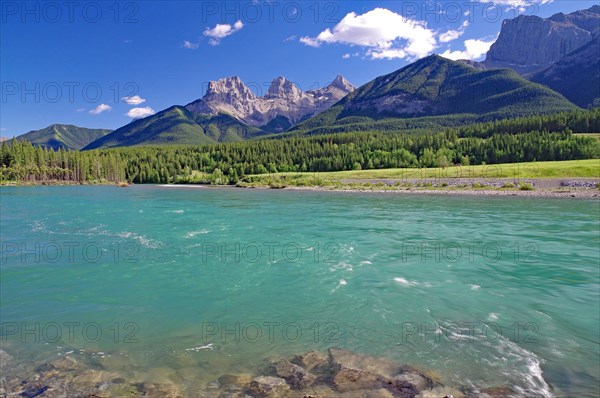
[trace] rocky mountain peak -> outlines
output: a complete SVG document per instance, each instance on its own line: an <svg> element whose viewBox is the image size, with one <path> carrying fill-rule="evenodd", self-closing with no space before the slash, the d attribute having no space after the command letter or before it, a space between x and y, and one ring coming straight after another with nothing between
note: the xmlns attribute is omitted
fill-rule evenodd
<svg viewBox="0 0 600 398"><path fill-rule="evenodd" d="M256 96L252 92L243 82L238 76L235 76L209 82L207 91L203 99L206 101L217 101L230 103L237 100L246 101L256 99Z"/></svg>
<svg viewBox="0 0 600 398"><path fill-rule="evenodd" d="M348 93L349 93L355 90L355 87L342 76L341 75L337 75L333 82L329 85L331 86L347 92Z"/></svg>
<svg viewBox="0 0 600 398"><path fill-rule="evenodd" d="M255 96L239 77L235 76L208 83L208 90L203 98L186 105L186 109L192 112L202 114L211 114L226 113L249 125L257 127L266 125L276 118L285 118L290 125L296 124L300 121L326 110L356 88L344 78L338 75L331 84L324 88L304 92L288 79L282 76L275 78L272 82L266 94L262 97Z"/></svg>
<svg viewBox="0 0 600 398"><path fill-rule="evenodd" d="M278 98L290 100L297 100L301 98L303 94L301 90L292 82L282 76L279 76L272 81L270 86L264 98L267 99L271 99Z"/></svg>

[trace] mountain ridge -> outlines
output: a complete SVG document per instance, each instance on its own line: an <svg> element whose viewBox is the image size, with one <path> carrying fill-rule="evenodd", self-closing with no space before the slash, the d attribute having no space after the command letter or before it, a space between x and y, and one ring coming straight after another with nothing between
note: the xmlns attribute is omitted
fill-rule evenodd
<svg viewBox="0 0 600 398"><path fill-rule="evenodd" d="M356 88L339 74L334 81L322 88L303 92L293 82L282 76L273 79L265 95L261 97L256 96L243 82L238 76L234 76L210 82L205 96L186 105L186 109L194 113L214 115L221 113L226 113L251 126L259 128L268 124L277 117L287 118L290 126L321 112L327 109Z"/></svg>
<svg viewBox="0 0 600 398"><path fill-rule="evenodd" d="M110 133L113 130L105 129L92 129L66 124L53 124L49 126L38 130L33 130L16 137L18 141L28 141L35 145L56 149L67 149L80 150L94 141Z"/></svg>
<svg viewBox="0 0 600 398"><path fill-rule="evenodd" d="M330 126L351 125L355 123L379 123L376 121L392 118L400 118L404 121L412 119L423 119L423 123L427 126L427 118L436 118L436 125L444 124L443 116L453 123L451 119L459 115L464 115L465 120L481 121L573 110L578 108L559 94L544 86L530 82L511 70L505 69L480 70L456 61L452 61L436 55L432 55L391 73L372 80L345 97L328 110L294 127L291 131L303 131Z"/></svg>

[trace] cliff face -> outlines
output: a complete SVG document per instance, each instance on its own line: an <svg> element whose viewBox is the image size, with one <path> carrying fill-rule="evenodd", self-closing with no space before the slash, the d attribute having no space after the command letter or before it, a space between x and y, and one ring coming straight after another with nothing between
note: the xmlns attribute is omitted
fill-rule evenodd
<svg viewBox="0 0 600 398"><path fill-rule="evenodd" d="M211 82L204 97L187 105L188 110L195 113L208 114L227 113L247 124L258 127L266 125L276 118L286 118L292 126L307 118L315 115L327 109L356 88L340 75L329 85L320 89L303 92L292 82L281 76L273 80L266 94L262 97L255 96L252 91L236 76Z"/></svg>
<svg viewBox="0 0 600 398"><path fill-rule="evenodd" d="M488 68L511 68L522 74L526 74L539 71L547 68L568 54L590 42L596 35L600 34L600 6L594 6L589 9L567 14L560 13L546 19L535 16L520 16L514 19L504 21L498 39L491 47L483 64Z"/></svg>
<svg viewBox="0 0 600 398"><path fill-rule="evenodd" d="M600 34L597 37L585 45L564 57L559 61L548 68L532 76L531 80L535 82L543 84L560 93L572 102L584 108L600 105Z"/></svg>

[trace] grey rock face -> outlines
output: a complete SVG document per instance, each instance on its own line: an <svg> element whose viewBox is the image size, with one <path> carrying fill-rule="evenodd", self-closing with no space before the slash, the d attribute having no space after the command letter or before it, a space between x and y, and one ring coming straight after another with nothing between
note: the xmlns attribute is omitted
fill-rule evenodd
<svg viewBox="0 0 600 398"><path fill-rule="evenodd" d="M292 82L281 76L273 80L266 94L262 97L255 96L252 92L238 77L236 76L211 82L204 97L187 105L186 108L192 112L204 114L210 114L227 113L247 124L257 127L265 125L277 117L287 118L292 125L317 114L327 109L356 88L340 75L333 82L324 88L303 92Z"/></svg>
<svg viewBox="0 0 600 398"><path fill-rule="evenodd" d="M600 33L600 6L595 6L589 9L578 11L567 15L560 13L546 19L535 16L522 16L504 21L498 39L491 47L483 64L489 68L511 68L522 74L532 73L546 68L558 61L566 55L592 40L594 36Z"/></svg>

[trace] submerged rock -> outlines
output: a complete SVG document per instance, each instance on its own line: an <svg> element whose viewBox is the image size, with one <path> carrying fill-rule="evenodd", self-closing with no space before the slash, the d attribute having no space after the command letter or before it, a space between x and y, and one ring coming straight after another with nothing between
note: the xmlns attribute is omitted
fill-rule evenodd
<svg viewBox="0 0 600 398"><path fill-rule="evenodd" d="M240 374L226 374L218 378L219 383L224 386L238 386L244 388L249 386L252 381L253 377L251 374L245 373Z"/></svg>
<svg viewBox="0 0 600 398"><path fill-rule="evenodd" d="M300 366L284 360L279 362L275 366L275 371L278 377L285 379L288 384L294 389L300 389L307 386L311 385L315 381L316 377L308 372Z"/></svg>
<svg viewBox="0 0 600 398"><path fill-rule="evenodd" d="M357 354L353 352L341 349L334 348L329 350L330 367L333 374L332 383L338 391L343 392L362 390L375 390L393 387L392 377L401 370L399 365L390 360Z"/></svg>
<svg viewBox="0 0 600 398"><path fill-rule="evenodd" d="M420 392L416 397L417 398L465 398L465 394L453 388L447 387L437 387L433 389Z"/></svg>
<svg viewBox="0 0 600 398"><path fill-rule="evenodd" d="M290 387L283 378L268 376L260 376L255 378L254 378L250 384L250 389L253 393L257 394L261 397L280 397L284 393L290 389Z"/></svg>
<svg viewBox="0 0 600 398"><path fill-rule="evenodd" d="M6 352L4 350L0 349L0 368L1 368L7 365L13 358L13 357Z"/></svg>
<svg viewBox="0 0 600 398"><path fill-rule="evenodd" d="M409 373L403 373L392 378L393 385L397 388L412 388L418 391L433 387L432 382L421 374L411 372Z"/></svg>
<svg viewBox="0 0 600 398"><path fill-rule="evenodd" d="M360 369L342 368L333 376L333 383L336 389L341 392L346 392L350 391L378 389L383 387L386 383L381 377L375 374Z"/></svg>
<svg viewBox="0 0 600 398"><path fill-rule="evenodd" d="M341 369L350 369L359 370L388 379L401 372L401 366L393 361L387 359L358 354L347 350L336 348L331 348L329 352L330 363L333 371Z"/></svg>
<svg viewBox="0 0 600 398"><path fill-rule="evenodd" d="M329 359L328 355L322 352L311 351L304 354L296 355L291 361L291 362L300 366L307 370L309 372L322 373L326 372L329 367Z"/></svg>

